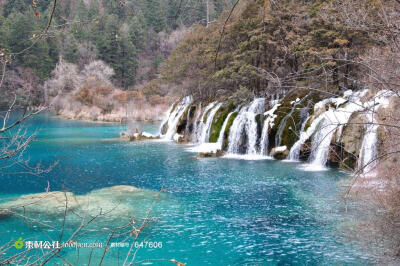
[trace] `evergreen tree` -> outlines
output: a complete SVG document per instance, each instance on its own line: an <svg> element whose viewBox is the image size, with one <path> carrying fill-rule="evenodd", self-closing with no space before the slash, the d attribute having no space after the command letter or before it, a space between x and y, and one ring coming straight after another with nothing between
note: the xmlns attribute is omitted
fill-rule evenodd
<svg viewBox="0 0 400 266"><path fill-rule="evenodd" d="M142 12L139 11L128 23L129 31L129 37L131 41L136 48L141 50L144 49L146 40L146 28L145 19Z"/></svg>
<svg viewBox="0 0 400 266"><path fill-rule="evenodd" d="M162 7L160 3L160 0L145 0L146 5L145 8L145 18L148 26L152 28L157 33L164 30L166 27L167 22L166 17L166 16Z"/></svg>
<svg viewBox="0 0 400 266"><path fill-rule="evenodd" d="M15 59L12 63L12 66L20 66L32 68L42 80L48 77L52 69L54 68L58 55L57 47L53 39L35 39L40 32L41 28L34 15L31 11L24 14L18 12L16 13L12 13L6 20L2 26L1 34L5 36L5 47L12 53L17 53ZM29 48L29 53L23 51Z"/></svg>
<svg viewBox="0 0 400 266"><path fill-rule="evenodd" d="M137 52L135 47L131 41L128 34L122 32L121 30L117 40L116 58L119 60L113 65L113 67L116 73L115 78L120 83L123 88L127 88L130 86L134 85L136 73L137 65Z"/></svg>
<svg viewBox="0 0 400 266"><path fill-rule="evenodd" d="M115 74L114 78L115 82L125 88L127 88L134 84L135 76L137 65L137 53L136 48L132 42L126 29L122 30L118 27L117 18L115 15L109 15L103 19L99 26L104 29L103 34L96 37L96 45L99 50L99 54L100 58L111 66L115 70Z"/></svg>

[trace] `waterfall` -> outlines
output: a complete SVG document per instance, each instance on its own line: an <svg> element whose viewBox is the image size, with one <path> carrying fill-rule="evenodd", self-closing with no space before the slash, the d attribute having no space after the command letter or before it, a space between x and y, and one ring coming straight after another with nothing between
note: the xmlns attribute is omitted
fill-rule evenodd
<svg viewBox="0 0 400 266"><path fill-rule="evenodd" d="M377 156L377 149L376 145L377 141L377 132L378 126L376 123L374 116L378 109L382 107L387 107L389 100L388 100L392 93L387 91L380 91L374 96L372 100L364 103L361 102L360 98L366 94L367 90L357 92L351 94L348 90L344 96L349 101L344 107L328 111L323 114L325 118L323 125L320 130L317 131L313 139L311 158L311 167L319 167L324 166L328 158L330 141L328 142L332 137L336 129L338 134L342 133L344 124L347 124L352 113L367 110L367 118L368 122L366 126L366 133L363 138L358 165L359 169L365 168L363 172L365 173L370 171L375 167L377 162L372 162ZM332 131L328 132L326 128L328 128ZM326 132L326 136L322 135Z"/></svg>
<svg viewBox="0 0 400 266"><path fill-rule="evenodd" d="M293 160L295 161L299 160L300 150L302 146L319 128L322 121L326 118L327 114L323 113L315 119L308 129L304 131L305 126L308 120L313 117L308 117L303 123L299 139L292 147L289 153L288 158L289 160ZM332 103L337 107L342 104L346 103L347 101L352 99L353 94L351 90L347 90L344 94L343 98L331 98L325 99L319 102L314 105L314 113L319 109L325 108L326 105ZM353 108L362 106L358 103L358 99L363 96L366 92L362 92L362 94L356 93L355 102ZM343 125L339 125L339 130L342 130ZM314 144L316 145L319 143L315 142ZM335 131L335 128L330 128ZM325 137L329 139L329 136ZM352 112L348 115L350 116ZM326 152L326 150L323 151Z"/></svg>
<svg viewBox="0 0 400 266"><path fill-rule="evenodd" d="M221 149L222 145L219 145L219 142L215 143L210 143L208 142L213 120L215 115L222 105L222 103L220 103L216 104L215 102L210 104L205 108L205 109L201 118L201 129L200 133L201 134L197 133L199 142L199 145L196 146L188 149L190 151L200 153L215 153L219 150ZM203 123L204 118L207 113L208 113L206 123Z"/></svg>
<svg viewBox="0 0 400 266"><path fill-rule="evenodd" d="M299 141L296 142L292 147L287 158L289 159L287 160L297 161L299 160L300 154L300 150L302 143L303 142L309 138L308 136L306 139L307 134L302 134L305 132L303 132L308 121L308 120L312 117L308 115L301 125ZM306 138L304 141L300 141L305 138Z"/></svg>
<svg viewBox="0 0 400 266"><path fill-rule="evenodd" d="M238 115L235 119L231 127L229 135L229 141L228 152L234 154L240 154L243 145L242 140L243 133L246 137L246 154L254 155L257 154L258 127L256 119L256 115L264 113L265 107L265 98L256 98L251 104L246 106L241 109Z"/></svg>
<svg viewBox="0 0 400 266"><path fill-rule="evenodd" d="M189 135L190 127L190 119L191 113L191 109L189 106L189 109L187 113L187 116L186 121L187 121L184 134L186 135L184 136L188 136Z"/></svg>
<svg viewBox="0 0 400 266"><path fill-rule="evenodd" d="M269 141L269 128L273 126L273 120L278 116L274 114L277 109L281 104L277 103L275 103L272 108L268 111L264 113L264 116L268 116L267 117L264 122L261 139L260 144L261 148L260 153L260 155L267 155L268 151Z"/></svg>
<svg viewBox="0 0 400 266"><path fill-rule="evenodd" d="M377 165L376 156L377 158L377 148L378 132L377 134L378 127L375 120L373 112L366 115L368 119L368 123L370 123L366 125L366 131L364 135L360 152L357 166L358 170L362 170L362 173L369 174Z"/></svg>
<svg viewBox="0 0 400 266"><path fill-rule="evenodd" d="M230 112L227 116L221 128L221 129L217 142L219 149L222 149L223 147L224 137L224 133L226 130L226 128L230 118L234 112Z"/></svg>
<svg viewBox="0 0 400 266"><path fill-rule="evenodd" d="M300 100L298 97L295 102L294 100L292 103L292 107L290 111L282 120L279 125L276 136L275 141L275 147L277 147L281 146L282 136L284 130L288 119L291 118L296 109L297 105L299 105L303 100L307 98L308 95L307 95Z"/></svg>
<svg viewBox="0 0 400 266"><path fill-rule="evenodd" d="M195 152L214 153L222 149L225 137L224 133L233 114L239 112L235 118L229 130L227 156L251 159L265 159L269 149L269 130L274 126L274 122L277 116L275 112L281 105L278 100L271 101L272 108L265 112L266 98L257 98L247 105L238 107L227 115L223 123L216 143L208 143L215 116L224 103L212 102L202 108L202 103L197 104L195 114L189 109L193 101L192 97L188 96L178 103L174 103L170 108L161 125L160 132L162 139L172 140L183 115L187 112L187 119L188 123L184 129L187 136L191 135L191 141L200 144L190 149ZM378 127L375 115L379 108L387 106L393 93L385 91L379 91L375 96L367 95L368 90L354 92L347 90L342 97L325 99L315 104L313 108L315 115L310 116L308 111L312 101L308 102L307 106L299 109L301 126L298 139L291 148L287 159L292 160L299 160L301 149L305 143L311 142L309 162L305 169L312 170L323 170L329 158L331 143L342 141L342 133L344 128L348 123L351 116L355 111L366 117L365 132L362 139L357 168L365 174L372 171L378 163L373 161L377 158ZM292 107L289 113L285 115L278 127L276 139L274 144L280 145L285 125L290 117L295 112L297 107L306 97L301 100L297 99L291 103ZM264 115L263 127L260 134L260 127L257 115ZM373 100L366 101L367 97ZM307 124L311 125L306 129Z"/></svg>
<svg viewBox="0 0 400 266"><path fill-rule="evenodd" d="M327 103L333 103L337 106L345 104L343 107L337 108L330 107L329 110L321 114L314 120L309 128L305 132L303 131L300 135L300 139L294 144L289 153L289 159L294 160L298 160L301 146L312 136L310 162L306 169L311 170L323 170L328 159L332 137L336 133L341 134L343 128L347 123L352 113L363 110L364 107L360 100L361 97L365 95L365 91L353 93L350 91L346 91L343 98L332 98L321 101L314 106L314 111L324 107Z"/></svg>
<svg viewBox="0 0 400 266"><path fill-rule="evenodd" d="M203 127L201 137L201 143L205 143L209 141L209 137L213 120L216 113L220 108L222 104L223 103L219 103L209 111L206 122Z"/></svg>
<svg viewBox="0 0 400 266"><path fill-rule="evenodd" d="M357 165L358 170L362 171L362 173L367 175L374 176L375 173L373 171L378 164L377 160L378 154L377 155L378 129L379 125L378 125L375 117L375 113L381 108L386 108L389 104L389 99L393 94L392 92L384 90L378 92L374 99L364 104L369 111L365 115L367 119L367 123L365 126L365 130L358 160Z"/></svg>
<svg viewBox="0 0 400 266"><path fill-rule="evenodd" d="M198 143L202 141L202 137L204 126L205 128L204 118L208 111L214 107L216 103L217 102L212 102L205 107L201 114L202 114L196 126L196 130L194 132L195 139L194 142ZM199 113L198 115L200 115Z"/></svg>
<svg viewBox="0 0 400 266"><path fill-rule="evenodd" d="M192 103L193 99L191 96L188 96L183 99L181 103L179 103L176 107L170 114L167 122L168 127L167 131L164 135L160 134L162 138L168 140L172 140L174 133L175 135L176 127L181 117L186 110L188 106Z"/></svg>
<svg viewBox="0 0 400 266"><path fill-rule="evenodd" d="M197 130L200 116L202 112L202 103L200 102L196 109L196 113L195 118L193 124L193 128L191 136L191 141L193 142L197 142Z"/></svg>
<svg viewBox="0 0 400 266"><path fill-rule="evenodd" d="M321 115L323 118L320 123L317 127L317 129L313 137L311 145L310 164L309 170L315 168L315 170L323 169L328 159L329 151L333 135L337 129L342 124L347 123L348 119L350 118L351 112L346 113L344 112L338 112L333 110L329 110Z"/></svg>
<svg viewBox="0 0 400 266"><path fill-rule="evenodd" d="M159 129L160 134L161 136L163 132L163 128L167 125L167 121L168 122L171 115L171 113L176 103L176 102L172 104L166 113L166 114L163 119L162 121Z"/></svg>

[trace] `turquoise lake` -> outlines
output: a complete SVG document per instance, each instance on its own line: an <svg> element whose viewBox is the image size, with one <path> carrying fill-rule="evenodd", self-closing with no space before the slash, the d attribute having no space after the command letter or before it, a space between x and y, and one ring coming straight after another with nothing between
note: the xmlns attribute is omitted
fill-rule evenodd
<svg viewBox="0 0 400 266"><path fill-rule="evenodd" d="M118 140L119 134L126 126L118 124L95 123L65 120L44 114L26 121L25 125L29 130L38 129L38 138L29 148L27 152L32 163L40 162L45 166L58 162L51 172L38 177L27 174L0 175L0 195L3 201L26 194L44 192L48 180L52 191L66 189L78 195L84 195L94 190L119 185L134 186L145 190L143 198L127 199L127 204L132 204L141 217L153 205L151 214L156 218L138 239L163 243L161 248L142 248L137 253L135 261L158 259L175 259L188 265L296 265L369 264L371 258L355 243L349 242L341 228L346 221L339 183L348 178L347 174L334 169L321 172L308 172L298 169L299 164L270 160L260 160L254 161L220 158L199 159L187 150L189 146L157 141L129 142ZM27 224L19 217L0 218L0 244L19 238L45 240L57 235L57 231ZM66 249L60 254L75 265L88 265L89 249L82 249L79 253L74 249ZM112 248L103 261L103 265L118 265L123 263L122 254L127 253L127 248ZM141 124L144 131L158 133L159 124ZM118 226L118 219L100 222L99 228ZM47 213L40 217L54 224L61 222ZM92 264L98 264L102 250L93 252ZM92 241L106 242L107 236L89 236ZM173 265L164 261L149 261L144 264ZM65 236L75 231L73 225L67 224ZM149 195L159 191L160 195L154 202ZM64 263L59 257L53 263Z"/></svg>

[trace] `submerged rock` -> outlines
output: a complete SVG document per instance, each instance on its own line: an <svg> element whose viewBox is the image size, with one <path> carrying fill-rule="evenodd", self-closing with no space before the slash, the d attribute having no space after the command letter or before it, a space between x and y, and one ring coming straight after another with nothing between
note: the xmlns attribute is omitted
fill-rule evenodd
<svg viewBox="0 0 400 266"><path fill-rule="evenodd" d="M270 153L273 158L281 160L286 159L286 158L289 154L289 150L288 150L287 146L279 146L281 147L276 147L271 150L271 153Z"/></svg>
<svg viewBox="0 0 400 266"><path fill-rule="evenodd" d="M131 141L138 141L149 140L160 139L160 136L158 135L154 135L150 133L144 132L139 132L137 129L136 132L132 134L126 133L127 132L122 132L120 135L121 138L124 139Z"/></svg>
<svg viewBox="0 0 400 266"><path fill-rule="evenodd" d="M40 217L56 217L60 218L64 217L64 212L66 212L68 220L72 222L81 219L81 217L93 217L101 214L102 219L113 220L121 220L123 216L127 218L131 215L135 215L136 218L143 216L143 210L138 210L137 205L141 206L146 201L150 201L159 194L152 191L140 189L132 186L124 186L115 186L96 190L84 195L76 195L71 192L56 191L24 195L11 201L0 204L0 217L11 216L15 214L20 214L37 219Z"/></svg>
<svg viewBox="0 0 400 266"><path fill-rule="evenodd" d="M199 152L197 155L197 157L202 158L215 158L220 157L224 155L224 152L220 150L215 151L217 152Z"/></svg>

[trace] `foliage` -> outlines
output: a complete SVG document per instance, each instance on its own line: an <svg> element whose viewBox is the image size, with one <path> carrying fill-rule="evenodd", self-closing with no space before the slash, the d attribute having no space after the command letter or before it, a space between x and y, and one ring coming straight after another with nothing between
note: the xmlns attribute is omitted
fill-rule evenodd
<svg viewBox="0 0 400 266"><path fill-rule="evenodd" d="M17 53L11 62L11 67L14 68L20 66L33 69L33 70L42 81L48 78L58 59L58 49L54 39L48 39L35 41L31 38L40 33L41 26L43 21L35 18L33 10L29 10L24 13L12 13L7 17L2 20L0 31L0 47L5 48L7 53ZM30 53L22 52L28 48L30 48Z"/></svg>
<svg viewBox="0 0 400 266"><path fill-rule="evenodd" d="M353 81L358 75L357 66L348 62L358 56L373 43L369 36L364 32L347 27L345 25L331 22L323 17L336 15L333 11L327 14L325 7L330 1L282 1L278 3L270 4L271 1L262 1L250 0L239 5L225 26L228 14L224 14L219 20L207 28L200 26L194 28L184 39L167 60L162 72L167 82L184 86L186 94L191 94L199 98L208 98L222 95L229 96L236 91L246 87L256 96L272 95L283 90L288 90L297 86L317 87L329 91L336 91L354 86ZM220 35L223 27L224 34Z"/></svg>
<svg viewBox="0 0 400 266"><path fill-rule="evenodd" d="M152 78L158 71L159 64L167 57L169 53L161 53L160 45L170 32L198 23L205 23L206 12L204 1L188 0L184 4L179 0L129 0L125 1L105 0L75 0L57 1L53 25L57 25L48 38L44 38L37 42L32 39L47 25L53 2L49 0L34 1L34 6L32 0L6 0L0 2L0 48L6 48L7 53L17 53L10 68L24 67L32 69L42 82L48 79L60 56L66 61L76 64L81 68L90 62L96 60L102 60L114 69L115 73L112 78L113 83L125 89L131 89L140 78L137 72L140 64L139 57L149 58L151 63L148 78ZM212 19L216 19L222 11L223 7L230 5L231 1L225 3L211 6ZM30 53L18 53L31 46Z"/></svg>

